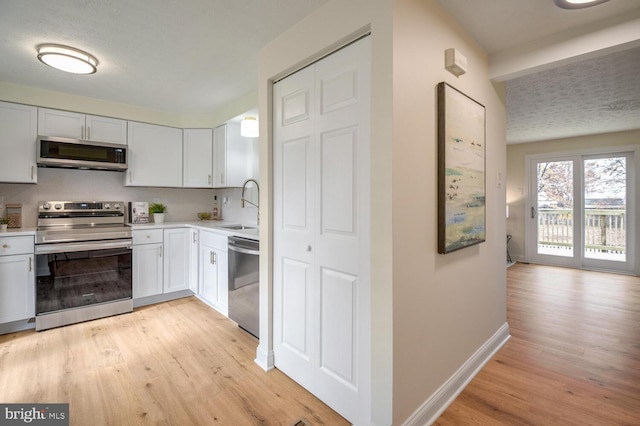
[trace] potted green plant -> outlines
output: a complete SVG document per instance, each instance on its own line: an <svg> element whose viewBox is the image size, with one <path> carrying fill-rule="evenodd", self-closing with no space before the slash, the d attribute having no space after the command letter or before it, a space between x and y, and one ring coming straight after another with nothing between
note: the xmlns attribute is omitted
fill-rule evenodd
<svg viewBox="0 0 640 426"><path fill-rule="evenodd" d="M0 217L0 232L4 232L7 231L8 223L9 223L9 219L5 217Z"/></svg>
<svg viewBox="0 0 640 426"><path fill-rule="evenodd" d="M149 206L149 210L150 214L153 214L154 219L154 223L163 223L164 221L164 215L167 211L167 209L165 205L161 203L153 203Z"/></svg>

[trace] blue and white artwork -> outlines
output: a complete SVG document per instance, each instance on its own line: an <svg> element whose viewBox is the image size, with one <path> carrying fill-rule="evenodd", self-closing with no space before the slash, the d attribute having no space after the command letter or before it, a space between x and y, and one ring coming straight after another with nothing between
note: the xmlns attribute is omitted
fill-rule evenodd
<svg viewBox="0 0 640 426"><path fill-rule="evenodd" d="M446 83L439 83L438 88L438 135L439 151L438 172L439 176L438 225L438 253L447 253L486 241L485 178L485 107Z"/></svg>

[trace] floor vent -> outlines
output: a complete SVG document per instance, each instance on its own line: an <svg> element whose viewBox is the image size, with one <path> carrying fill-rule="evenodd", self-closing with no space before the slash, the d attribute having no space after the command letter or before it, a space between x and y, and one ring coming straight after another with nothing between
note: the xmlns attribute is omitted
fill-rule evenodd
<svg viewBox="0 0 640 426"><path fill-rule="evenodd" d="M303 418L301 418L297 420L290 426L311 426L311 423L307 420Z"/></svg>

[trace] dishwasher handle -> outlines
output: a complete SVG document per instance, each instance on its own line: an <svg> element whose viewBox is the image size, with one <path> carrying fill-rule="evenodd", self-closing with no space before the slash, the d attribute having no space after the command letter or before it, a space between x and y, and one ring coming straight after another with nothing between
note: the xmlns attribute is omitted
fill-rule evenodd
<svg viewBox="0 0 640 426"><path fill-rule="evenodd" d="M245 254L254 255L259 255L259 250L255 250L244 248L243 248L229 244L228 247L229 250Z"/></svg>

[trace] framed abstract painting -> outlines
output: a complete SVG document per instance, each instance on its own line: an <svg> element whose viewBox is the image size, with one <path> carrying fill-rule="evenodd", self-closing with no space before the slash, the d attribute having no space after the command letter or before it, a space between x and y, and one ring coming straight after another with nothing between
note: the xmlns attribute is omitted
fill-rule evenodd
<svg viewBox="0 0 640 426"><path fill-rule="evenodd" d="M485 107L481 104L446 83L442 82L437 85L438 115L438 253L444 254L484 242L486 237L485 137Z"/></svg>

